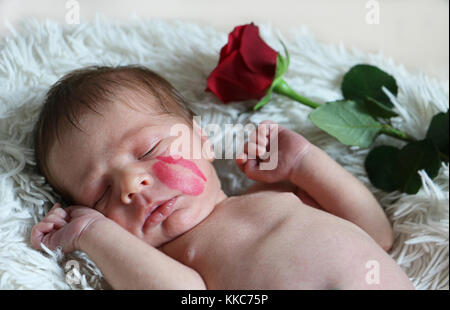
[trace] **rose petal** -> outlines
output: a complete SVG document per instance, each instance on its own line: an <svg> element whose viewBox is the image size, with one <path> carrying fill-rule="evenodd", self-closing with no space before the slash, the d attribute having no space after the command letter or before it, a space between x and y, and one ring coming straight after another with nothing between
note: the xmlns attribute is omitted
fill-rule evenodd
<svg viewBox="0 0 450 310"><path fill-rule="evenodd" d="M249 71L244 63L240 54L235 50L231 55L227 57L225 61L213 71L207 81L208 85L207 90L211 91L224 102L254 99L260 99L265 95L266 89L273 83L271 78L268 79L261 75L257 75Z"/></svg>
<svg viewBox="0 0 450 310"><path fill-rule="evenodd" d="M233 31L229 34L228 39L228 43L221 49L219 63L220 65L234 50L238 50L241 44L241 39L244 29L247 25L245 25L241 26L235 27Z"/></svg>
<svg viewBox="0 0 450 310"><path fill-rule="evenodd" d="M258 27L252 23L236 27L229 35L228 43L221 49L219 63L207 79L207 86L206 91L211 91L220 99L225 102L254 99L260 99L264 97L274 78L276 70L277 58L277 53L264 42L259 35Z"/></svg>
<svg viewBox="0 0 450 310"><path fill-rule="evenodd" d="M251 25L244 29L244 32L242 36L240 49L239 49L244 61L250 70L256 73L264 75L265 77L273 79L275 75L276 70L277 58L277 52L265 43L260 37L258 27Z"/></svg>

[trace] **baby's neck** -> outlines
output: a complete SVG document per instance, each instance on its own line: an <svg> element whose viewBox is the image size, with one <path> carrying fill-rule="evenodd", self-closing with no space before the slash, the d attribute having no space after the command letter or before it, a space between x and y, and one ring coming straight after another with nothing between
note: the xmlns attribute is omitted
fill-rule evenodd
<svg viewBox="0 0 450 310"><path fill-rule="evenodd" d="M165 252L164 248L171 247L173 247L169 245L175 243L179 245L178 246L182 245L182 247L186 248L190 245L189 244L184 242L179 242L184 239L186 239L182 237L185 236L188 231L186 231L186 232L179 236L165 243L158 247L156 248L158 249L164 252ZM223 191L221 188L217 193L213 200L213 204L214 206L211 210L211 211L206 217L203 221L210 215L211 215L218 206L222 203L229 198Z"/></svg>

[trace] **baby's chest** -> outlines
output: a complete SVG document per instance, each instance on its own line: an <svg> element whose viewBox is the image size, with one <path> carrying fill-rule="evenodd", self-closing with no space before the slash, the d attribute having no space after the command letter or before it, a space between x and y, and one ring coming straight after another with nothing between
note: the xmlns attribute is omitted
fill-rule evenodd
<svg viewBox="0 0 450 310"><path fill-rule="evenodd" d="M327 288L336 271L336 258L348 245L350 238L346 224L338 221L332 216L316 209L304 205L293 194L254 193L243 199L230 199L230 205L219 208L210 217L184 236L184 243L174 247L178 250L168 254L182 263L194 269L201 275L209 289L320 289Z"/></svg>
<svg viewBox="0 0 450 310"><path fill-rule="evenodd" d="M277 200L260 194L254 194L255 196L244 199L235 199L230 201L230 205L223 206L186 237L190 239L187 246L178 254L178 260L199 272L209 288L223 289L228 288L249 288L257 284L261 286L260 272L267 268L261 265L272 265L276 268L278 256L282 253L276 253L278 245L283 243L288 233L283 223L289 218L291 208L293 208L292 200L284 201L285 195L281 195ZM283 251L289 251L286 247Z"/></svg>

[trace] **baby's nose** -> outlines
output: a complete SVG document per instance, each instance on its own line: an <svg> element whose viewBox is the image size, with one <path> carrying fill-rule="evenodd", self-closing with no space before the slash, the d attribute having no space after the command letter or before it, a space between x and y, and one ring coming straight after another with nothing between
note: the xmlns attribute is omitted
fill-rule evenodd
<svg viewBox="0 0 450 310"><path fill-rule="evenodd" d="M152 184L152 181L150 176L139 176L141 177L136 177L133 179L127 185L126 183L124 187L121 194L121 199L124 204L129 204L132 202L133 196Z"/></svg>

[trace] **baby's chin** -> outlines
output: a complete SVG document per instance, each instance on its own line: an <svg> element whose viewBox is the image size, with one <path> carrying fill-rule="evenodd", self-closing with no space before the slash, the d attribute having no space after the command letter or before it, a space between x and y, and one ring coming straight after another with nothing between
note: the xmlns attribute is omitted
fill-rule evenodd
<svg viewBox="0 0 450 310"><path fill-rule="evenodd" d="M214 205L210 206L206 203L195 203L196 207L192 205L188 206L180 205L180 208L176 210L166 219L152 229L148 231L144 237L149 244L155 247L159 247L174 240L192 229L201 222L211 213L214 208Z"/></svg>

